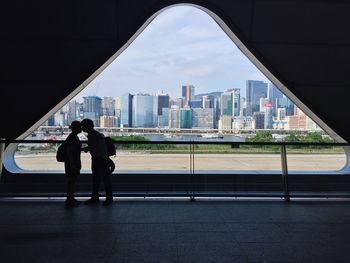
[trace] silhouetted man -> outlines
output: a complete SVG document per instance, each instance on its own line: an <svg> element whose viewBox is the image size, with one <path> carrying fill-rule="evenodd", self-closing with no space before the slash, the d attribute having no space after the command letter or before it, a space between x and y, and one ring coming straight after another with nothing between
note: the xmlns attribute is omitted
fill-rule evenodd
<svg viewBox="0 0 350 263"><path fill-rule="evenodd" d="M78 121L73 121L69 127L72 131L64 142L66 146L65 150L66 152L65 156L66 156L64 164L65 166L65 171L67 179L67 192L66 207L76 207L79 205L79 201L76 200L74 196L75 189L75 185L77 177L80 173L81 165L81 157L80 159L81 151L81 143L77 135L82 131L81 127L81 123Z"/></svg>
<svg viewBox="0 0 350 263"><path fill-rule="evenodd" d="M111 204L113 200L111 181L111 174L108 167L108 156L105 141L104 135L95 130L94 127L93 121L89 119L85 119L81 121L82 129L83 131L88 133L88 147L83 148L84 152L89 151L91 155L92 161L92 179L93 187L92 194L90 199L86 201L86 204L91 204L99 202L99 187L101 179L103 178L106 195L106 199L103 205L105 206Z"/></svg>

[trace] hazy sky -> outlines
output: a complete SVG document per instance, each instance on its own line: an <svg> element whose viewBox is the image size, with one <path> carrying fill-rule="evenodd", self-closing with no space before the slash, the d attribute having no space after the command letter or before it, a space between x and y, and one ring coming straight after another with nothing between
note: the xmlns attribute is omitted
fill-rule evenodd
<svg viewBox="0 0 350 263"><path fill-rule="evenodd" d="M245 97L245 80L252 79L267 81L266 77L247 59L210 16L197 8L186 6L179 6L167 9L154 19L150 24L124 52L113 62L83 91L77 97L92 95L116 97L126 92L134 94L141 92L153 94L159 90L163 90L173 97L181 97L181 86L185 84L194 84L196 94L214 91L223 91L229 88L240 88L242 93Z"/></svg>

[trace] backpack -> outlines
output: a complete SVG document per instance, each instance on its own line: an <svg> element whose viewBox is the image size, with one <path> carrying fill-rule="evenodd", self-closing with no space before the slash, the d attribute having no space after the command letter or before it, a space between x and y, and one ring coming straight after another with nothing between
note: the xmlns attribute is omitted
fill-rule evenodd
<svg viewBox="0 0 350 263"><path fill-rule="evenodd" d="M67 148L65 143L62 143L58 148L56 154L56 160L59 162L65 162L66 158L66 148Z"/></svg>
<svg viewBox="0 0 350 263"><path fill-rule="evenodd" d="M115 169L115 165L114 161L110 158L108 157L107 161L108 171L112 174Z"/></svg>
<svg viewBox="0 0 350 263"><path fill-rule="evenodd" d="M113 142L115 142L109 137L105 137L105 140L107 151L108 156L112 156L116 155L116 148Z"/></svg>

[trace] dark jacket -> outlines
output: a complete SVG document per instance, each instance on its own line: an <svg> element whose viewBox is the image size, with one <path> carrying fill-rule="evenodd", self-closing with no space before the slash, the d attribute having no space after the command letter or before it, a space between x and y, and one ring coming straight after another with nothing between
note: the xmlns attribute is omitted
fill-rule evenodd
<svg viewBox="0 0 350 263"><path fill-rule="evenodd" d="M66 157L65 166L66 174L69 175L76 175L80 173L81 165L81 143L78 137L78 136L75 135L71 133L67 138L65 142L66 144Z"/></svg>

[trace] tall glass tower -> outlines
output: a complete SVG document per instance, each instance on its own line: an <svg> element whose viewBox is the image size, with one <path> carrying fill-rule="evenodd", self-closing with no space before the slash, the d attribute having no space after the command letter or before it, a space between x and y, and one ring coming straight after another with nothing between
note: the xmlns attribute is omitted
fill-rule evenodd
<svg viewBox="0 0 350 263"><path fill-rule="evenodd" d="M132 127L132 111L133 97L134 96L129 93L126 93L121 96L121 119L120 124L124 126L125 127Z"/></svg>
<svg viewBox="0 0 350 263"><path fill-rule="evenodd" d="M94 126L99 127L100 125L100 117L102 114L102 108L101 104L102 100L100 97L96 96L86 96L88 97L83 97L84 100L83 105L83 113L84 111L83 117L86 118L90 119L94 122Z"/></svg>
<svg viewBox="0 0 350 263"><path fill-rule="evenodd" d="M135 95L133 99L132 116L132 123L133 127L152 127L153 125L153 113L154 109L153 96L146 94L138 93L140 94Z"/></svg>
<svg viewBox="0 0 350 263"><path fill-rule="evenodd" d="M267 83L263 82L264 81L251 80L247 80L246 83L246 105L247 107L246 112L247 116L253 116L254 111L255 112L259 112L260 104L260 98L267 98Z"/></svg>

